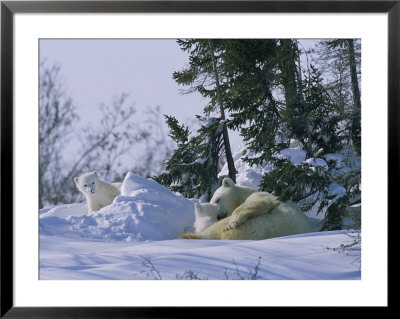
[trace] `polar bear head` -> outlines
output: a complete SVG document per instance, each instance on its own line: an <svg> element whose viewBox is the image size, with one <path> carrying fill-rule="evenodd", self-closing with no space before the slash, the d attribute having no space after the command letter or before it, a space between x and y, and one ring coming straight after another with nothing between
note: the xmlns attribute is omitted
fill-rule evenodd
<svg viewBox="0 0 400 319"><path fill-rule="evenodd" d="M85 173L78 177L74 177L74 180L77 187L83 194L87 195L91 195L95 194L99 184L99 179L96 171L91 171L93 172Z"/></svg>
<svg viewBox="0 0 400 319"><path fill-rule="evenodd" d="M221 219L231 215L235 208L242 204L250 194L256 192L256 190L246 186L235 185L232 179L227 177L223 179L222 184L215 192L210 201L210 203L218 205L218 218Z"/></svg>
<svg viewBox="0 0 400 319"><path fill-rule="evenodd" d="M194 226L195 226L195 232L199 232L205 229L211 225L212 224L218 221L218 211L219 207L217 204L207 203L195 203L195 214L196 218Z"/></svg>

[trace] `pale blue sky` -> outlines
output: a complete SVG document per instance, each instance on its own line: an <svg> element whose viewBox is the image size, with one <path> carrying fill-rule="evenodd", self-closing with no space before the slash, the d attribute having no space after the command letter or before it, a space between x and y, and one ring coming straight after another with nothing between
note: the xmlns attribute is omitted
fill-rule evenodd
<svg viewBox="0 0 400 319"><path fill-rule="evenodd" d="M49 65L56 64L60 65L67 95L73 99L79 113L81 124L85 126L87 120L95 124L98 119L94 116L101 103L107 104L111 103L113 97L125 92L130 94L128 102L133 103L138 111L135 117L140 118L141 114L148 107L160 106L162 113L174 116L182 123L189 124L196 114L200 114L206 102L199 93L181 94L180 90L184 88L178 85L172 78L172 72L182 70L188 62L188 54L181 50L175 39L41 39L39 43L40 47L40 60L46 59ZM242 141L237 132L229 132L233 151L237 148ZM308 45L312 42L302 40L302 44ZM163 122L165 134L169 131Z"/></svg>
<svg viewBox="0 0 400 319"><path fill-rule="evenodd" d="M151 106L159 105L164 113L174 115L181 121L194 117L194 114L199 114L205 102L198 93L183 95L179 93L180 88L172 78L172 73L182 69L188 61L187 54L181 51L175 39L148 40L130 39L41 39L40 43L40 59L46 58L50 64L56 63L61 66L61 72L65 81L67 93L73 98L83 121L102 103L109 103L114 96L124 92L130 93L129 101L135 104L138 110Z"/></svg>

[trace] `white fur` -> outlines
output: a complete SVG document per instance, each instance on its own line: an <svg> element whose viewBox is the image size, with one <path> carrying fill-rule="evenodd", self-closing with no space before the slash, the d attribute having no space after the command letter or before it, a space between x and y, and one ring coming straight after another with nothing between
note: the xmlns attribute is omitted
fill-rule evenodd
<svg viewBox="0 0 400 319"><path fill-rule="evenodd" d="M309 232L310 226L308 219L300 209L298 205L289 201L284 203L280 202L277 197L266 192L259 192L248 187L240 186L235 185L231 179L225 178L221 186L214 194L211 201L214 205L218 205L218 210L220 218L222 215L228 216L212 224L201 232L181 234L181 238L194 239L225 239L248 240L257 240Z"/></svg>
<svg viewBox="0 0 400 319"><path fill-rule="evenodd" d="M218 210L219 206L217 204L207 203L195 203L195 213L196 219L194 224L195 232L201 232L212 224L218 221Z"/></svg>
<svg viewBox="0 0 400 319"><path fill-rule="evenodd" d="M231 215L236 208L243 203L244 203L248 196L257 191L256 190L246 186L239 186L235 185L231 178L224 178L221 186L215 192L210 201L210 203L217 204L219 207L218 215L220 220L224 218Z"/></svg>
<svg viewBox="0 0 400 319"><path fill-rule="evenodd" d="M116 196L119 195L120 190L122 183L110 183L99 179L96 171L93 171L74 178L75 183L79 191L80 191L85 195L87 202L88 212L91 213L111 204Z"/></svg>
<svg viewBox="0 0 400 319"><path fill-rule="evenodd" d="M235 213L213 224L201 232L191 233L185 233L180 235L181 238L192 239L211 239L234 240L258 240L291 235L310 232L310 225L307 217L302 213L297 204L288 201L279 205L266 214L259 215L253 218L249 219L244 223L236 227L227 229L227 227L237 216Z"/></svg>

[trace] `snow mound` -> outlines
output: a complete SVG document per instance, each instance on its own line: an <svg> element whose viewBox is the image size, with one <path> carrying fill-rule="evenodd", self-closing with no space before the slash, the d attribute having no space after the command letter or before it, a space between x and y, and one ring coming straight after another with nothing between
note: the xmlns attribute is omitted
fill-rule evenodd
<svg viewBox="0 0 400 319"><path fill-rule="evenodd" d="M121 196L116 197L113 203L92 214L88 215L86 205L80 204L61 205L50 209L46 208L40 211L40 233L47 235L59 235L72 238L86 238L96 240L140 241L149 240L165 240L177 238L180 233L193 226L195 217L194 210L194 202L185 198L181 195L172 192L168 189L152 180L143 178L128 172L123 182L121 189Z"/></svg>
<svg viewBox="0 0 400 319"><path fill-rule="evenodd" d="M238 185L252 187L250 188L258 189L263 176L266 172L272 168L270 165L260 166L255 165L251 166L246 162L242 158L246 149L246 145L241 145L238 149L233 155L234 162L236 170L239 172L236 176L236 182ZM217 177L225 176L229 176L227 162L223 167ZM255 156L251 151L247 150L247 155L250 157Z"/></svg>

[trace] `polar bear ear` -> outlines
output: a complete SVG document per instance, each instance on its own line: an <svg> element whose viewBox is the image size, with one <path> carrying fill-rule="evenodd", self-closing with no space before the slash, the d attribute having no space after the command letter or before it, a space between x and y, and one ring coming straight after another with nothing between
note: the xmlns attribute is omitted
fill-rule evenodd
<svg viewBox="0 0 400 319"><path fill-rule="evenodd" d="M222 184L223 187L230 187L235 185L235 184L231 178L226 177L226 178L223 179Z"/></svg>
<svg viewBox="0 0 400 319"><path fill-rule="evenodd" d="M78 184L79 178L80 177L74 177L74 181L77 185Z"/></svg>
<svg viewBox="0 0 400 319"><path fill-rule="evenodd" d="M98 175L97 176L97 171L95 169L92 173L97 177Z"/></svg>

